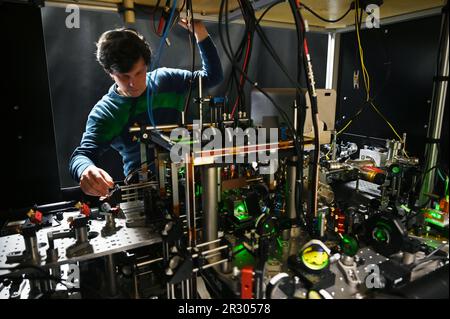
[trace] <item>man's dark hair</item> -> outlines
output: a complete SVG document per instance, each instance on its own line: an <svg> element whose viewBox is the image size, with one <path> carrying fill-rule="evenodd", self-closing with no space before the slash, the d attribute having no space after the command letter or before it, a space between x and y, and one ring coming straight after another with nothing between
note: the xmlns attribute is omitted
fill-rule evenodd
<svg viewBox="0 0 450 319"><path fill-rule="evenodd" d="M131 70L134 64L142 57L146 65L150 64L151 50L143 36L133 29L123 28L117 29L104 32L100 37L97 43L97 47L96 56L98 61L105 71L109 73L117 72L120 73L125 73Z"/></svg>

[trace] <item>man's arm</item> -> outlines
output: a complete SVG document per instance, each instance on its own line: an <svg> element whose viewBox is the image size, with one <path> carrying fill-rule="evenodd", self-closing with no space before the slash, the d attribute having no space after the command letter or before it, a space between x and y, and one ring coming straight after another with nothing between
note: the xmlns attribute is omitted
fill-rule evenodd
<svg viewBox="0 0 450 319"><path fill-rule="evenodd" d="M78 181L83 192L92 196L104 196L108 194L108 189L114 186L113 180L108 173L95 165L95 163L101 154L108 148L108 144L100 141L99 133L101 124L101 120L96 112L91 112L88 118L85 131L82 138L80 145L76 148L71 157L69 167L70 173L73 179Z"/></svg>
<svg viewBox="0 0 450 319"><path fill-rule="evenodd" d="M207 88L212 87L220 83L223 79L223 71L219 56L218 55L217 49L212 40L209 36L209 34L204 24L200 21L196 21L194 25L194 30L196 39L200 50L200 54L202 61L202 70L200 71L194 72L194 78L197 79L201 74L203 85Z"/></svg>
<svg viewBox="0 0 450 319"><path fill-rule="evenodd" d="M201 42L209 36L208 32L203 22L199 21L195 21L194 26L190 25L188 27L188 23L186 19L180 19L178 23L179 25L188 30L191 32L195 29L194 32L197 42Z"/></svg>
<svg viewBox="0 0 450 319"><path fill-rule="evenodd" d="M198 41L198 45L202 62L202 70L196 71L194 73L194 84L197 84L199 76L202 76L202 83L205 88L209 88L217 85L222 82L224 76L222 67L220 59L218 54L217 49L214 43L205 30L206 34L202 41Z"/></svg>
<svg viewBox="0 0 450 319"><path fill-rule="evenodd" d="M219 56L215 45L208 33L206 28L202 22L196 21L194 27L195 35L197 42L202 63L202 69L194 72L193 84L195 88L198 84L198 78L202 76L202 84L204 88L210 88L220 83L223 79L223 71ZM155 82L158 86L158 90L165 91L169 90L171 91L184 92L189 88L192 77L192 73L187 70L165 68L161 68L154 73L157 78ZM186 21L181 20L180 25L187 29ZM170 84L170 88L164 87Z"/></svg>

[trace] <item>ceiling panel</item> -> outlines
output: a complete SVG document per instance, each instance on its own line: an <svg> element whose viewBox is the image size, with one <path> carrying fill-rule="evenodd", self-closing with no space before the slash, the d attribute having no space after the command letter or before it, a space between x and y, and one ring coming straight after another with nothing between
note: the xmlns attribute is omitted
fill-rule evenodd
<svg viewBox="0 0 450 319"><path fill-rule="evenodd" d="M424 11L441 7L445 4L446 0L384 0L383 4L380 8L380 13L381 19L387 18ZM349 9L352 0L303 0L302 2L318 14L327 19L335 19L343 15ZM303 8L302 12L304 19L308 21L309 26L324 29L336 29L348 27L354 24L354 11L350 12L342 21L335 23L329 23L322 21ZM274 23L292 25L294 23L288 2L284 2L275 6L268 12L263 21L266 23ZM199 16L203 16L208 20L216 20L219 12L221 0L193 0L193 8L195 13ZM120 3L124 1L131 2L134 0L107 0L96 1L70 0L66 1L62 0L54 0L51 2L80 3L86 3L100 5L108 5ZM145 5L154 7L158 2L158 0L135 0L135 4ZM228 0L229 11L233 11L239 8L238 0ZM183 0L178 0L178 6L182 7ZM256 15L259 17L263 10L259 10ZM162 0L159 4L164 5L166 1ZM258 0L253 0L256 4ZM268 0L260 0L265 2Z"/></svg>

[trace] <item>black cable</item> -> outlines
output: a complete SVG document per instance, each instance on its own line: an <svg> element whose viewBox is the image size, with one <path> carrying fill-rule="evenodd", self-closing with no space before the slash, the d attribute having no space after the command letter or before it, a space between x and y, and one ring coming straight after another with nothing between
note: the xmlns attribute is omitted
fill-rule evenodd
<svg viewBox="0 0 450 319"><path fill-rule="evenodd" d="M250 83L267 98L271 102L284 118L290 129L293 133L294 137L294 145L298 154L300 150L298 144L298 140L295 132L293 128L292 124L284 110L279 106L276 103L272 98L253 81L249 78L237 64L233 61L231 53L227 47L226 42L223 35L222 28L223 15L224 5L226 0L222 0L219 13L219 36L221 43L224 48L224 52L230 61L249 83Z"/></svg>
<svg viewBox="0 0 450 319"><path fill-rule="evenodd" d="M169 33L176 24L178 24L178 21L180 17L180 14L184 8L187 0L184 0L182 5L180 9L176 9L176 10L172 23L170 27Z"/></svg>
<svg viewBox="0 0 450 319"><path fill-rule="evenodd" d="M348 14L353 8L353 2L352 2L349 8L342 16L338 18L333 20L331 19L327 19L322 17L307 6L303 3L300 4L300 6L304 8L312 14L321 20L325 22L332 23L338 22L345 18Z"/></svg>
<svg viewBox="0 0 450 319"><path fill-rule="evenodd" d="M253 8L251 4L246 2L247 10L251 13L243 12L244 17L246 14L252 21L255 26L258 35L265 46L276 63L280 68L286 76L298 93L303 94L303 92L298 81L293 80L288 71L286 67L283 63L273 47L267 37L261 26L255 23L255 16ZM297 69L301 71L301 67ZM303 48L300 46L301 50ZM302 52L300 49L300 54ZM305 31L303 30L302 34Z"/></svg>
<svg viewBox="0 0 450 319"><path fill-rule="evenodd" d="M374 99L370 97L369 101L365 100L364 101L362 105L355 114L351 117L349 121L348 121L344 124L344 128L346 125L350 126L356 118L360 115L367 105L371 105L370 104L371 101L373 104ZM355 28L359 27L360 29L362 22L362 17L363 11L360 7L359 18L358 15L358 11L355 12ZM359 50L357 46L356 50L357 52L357 56L359 59L359 63L361 63L360 51ZM361 67L361 74L362 72L362 65ZM355 43L358 43L357 39ZM338 130L339 133L342 130ZM360 37L361 39L361 34Z"/></svg>
<svg viewBox="0 0 450 319"><path fill-rule="evenodd" d="M247 1L243 1L243 15L246 19L250 23L253 28L255 28L259 36L265 45L271 55L285 74L290 80L293 84L297 90L301 92L301 89L299 84L291 78L287 69L283 64L281 60L268 40L264 32L260 26L256 24L256 21L253 8L251 4ZM286 114L283 110L284 116Z"/></svg>
<svg viewBox="0 0 450 319"><path fill-rule="evenodd" d="M416 189L419 183L419 181L421 185L424 179L432 170L442 168L444 173L448 176L448 172L446 172L444 168L440 165L436 165L423 172L420 176L410 188L410 192L416 193L419 197L420 193L421 189L417 190ZM409 214L406 218L407 223L408 222L413 218L417 216L421 211L421 209L425 208L429 203L432 199L430 197L426 202L421 205L415 205L414 212ZM419 193L418 195L417 193L418 191ZM437 180L434 181L437 182Z"/></svg>
<svg viewBox="0 0 450 319"><path fill-rule="evenodd" d="M188 14L188 10L190 10L192 25L192 36L189 28L187 29L191 51L192 57L191 73L191 77L189 87L188 94L185 100L184 111L184 116L186 121L188 106L189 108L190 100L192 95L194 78L195 66L196 43L195 42L195 29L194 25L195 23L193 9L192 0L187 0L186 11L187 16Z"/></svg>
<svg viewBox="0 0 450 319"><path fill-rule="evenodd" d="M255 28L250 26L252 25L251 20L247 14L242 14L245 22L245 31L242 39L236 53L232 52L233 57L235 62L240 62L242 58L244 52L244 48L245 44L249 42L251 46L247 50L249 51L247 60L247 64L245 66L244 72L247 73L249 66L249 62L251 58L252 50ZM245 105L245 94L244 87L246 82L243 82L241 86L237 76L236 71L234 67L232 67L232 71L230 73L230 77L227 85L228 91L229 91L235 82L240 104L238 105L238 112L239 110L239 106ZM256 23L258 26L262 19L267 13L271 9L276 5L284 1L280 1L273 3L268 7L267 7ZM226 30L228 30L227 7L226 9L226 16L225 18ZM241 1L238 1L241 11L245 10ZM228 44L231 48L231 42L228 38ZM250 35L250 41L247 40Z"/></svg>
<svg viewBox="0 0 450 319"><path fill-rule="evenodd" d="M232 64L229 75L228 74L228 79L226 87L227 97L231 95L230 94L235 83L236 77L234 65ZM229 103L226 104L227 109L224 109L224 112L227 113L231 113L231 109L229 105ZM241 42L242 45L243 41L243 39ZM233 57L233 61L235 58L236 57ZM227 99L228 101L228 98Z"/></svg>
<svg viewBox="0 0 450 319"><path fill-rule="evenodd" d="M45 270L38 266L29 264L20 264L20 265L12 267L0 267L0 270L8 270L13 271L27 269L33 269L43 273L43 276L39 277L25 278L26 279L49 279L61 284L67 288L67 287L66 283L65 285L62 279L55 276L51 275ZM5 274L1 275L0 274L0 279L8 278L11 279L15 279L19 278L17 275L25 274L21 271L20 274L16 274L13 272Z"/></svg>
<svg viewBox="0 0 450 319"><path fill-rule="evenodd" d="M243 11L244 20L248 21L252 21L260 38L272 57L285 74L296 89L298 94L304 94L298 82L293 80L268 40L262 28L256 23L253 8L251 4L247 2L244 2ZM264 90L260 89L246 74L243 74L244 78L266 97L276 108L286 122L293 135L295 149L300 158L300 167L298 171L302 172L303 168L302 163L303 163L302 146L300 142L303 134L302 130L300 134L301 138L298 138L298 134L293 128L293 126L287 115ZM221 28L224 4L224 0L222 0L219 15L219 35L226 54L229 59L233 63L224 41ZM299 55L302 56L302 42L303 44L302 36L304 33L304 29L297 28L299 39ZM301 203L297 202L297 207L301 207ZM301 73L301 67L299 67L297 72ZM238 67L236 68L242 73L244 72ZM297 26L300 25L297 18ZM301 59L298 64L301 65Z"/></svg>
<svg viewBox="0 0 450 319"><path fill-rule="evenodd" d="M243 64L245 73L248 74L248 71L253 50L253 45L255 29L253 26L252 28L250 23L247 28L247 32L244 36L243 42L247 44L247 47L245 51ZM243 80L241 84L240 82L242 97L241 95L240 101L239 99L240 104L238 104L238 111L240 110L240 106L246 106L245 93L244 89L246 82L244 81ZM241 52L244 53L244 50Z"/></svg>
<svg viewBox="0 0 450 319"><path fill-rule="evenodd" d="M156 17L155 13L158 11L160 4L161 0L158 0L154 7L154 9L148 13L151 15L153 30L153 31L157 37L162 37L160 36L162 35L158 34L157 29L155 23ZM186 0L184 0L182 5L179 11L177 10L176 14L178 14L178 16L174 16L174 18L171 25L170 26L166 26L165 28L169 28L169 32L177 23L177 21L179 17L179 12L182 12L186 3ZM158 20L159 20L163 17L165 8L161 8L160 13L161 11L161 13ZM144 12L148 12L146 11L144 10Z"/></svg>
<svg viewBox="0 0 450 319"><path fill-rule="evenodd" d="M296 89L297 91L297 100L301 101L300 97L303 93L299 83L300 83L303 55L303 47L304 29L301 22L297 17L296 21L296 25L298 40L298 69L297 75L298 81L293 80L289 74L286 68L270 43L262 28L255 21L255 14L252 5L246 1L246 11L242 12L244 16L248 16L248 19L252 21L261 40L275 61L286 76ZM299 164L302 163L303 145L302 141L303 139L303 121L301 121L301 128L300 133L296 132L294 136L297 153L301 157L299 163L298 169L302 176L303 166ZM293 10L294 18L296 17L296 7L295 3L291 3L295 6ZM291 122L287 121L289 128L293 131ZM301 202L297 201L297 206L301 210ZM306 109L302 109L306 115ZM300 102L299 104L300 108L302 106Z"/></svg>
<svg viewBox="0 0 450 319"><path fill-rule="evenodd" d="M240 63L243 57L244 57L242 69L247 75L252 52L254 35L255 29L250 20L248 16L243 14L245 30L237 52L234 54L235 62ZM236 81L238 97L232 110L233 117L236 110L238 111L243 111L242 106L246 105L245 93L244 88L246 82L241 77L238 82L238 78L237 75L235 81ZM228 1L226 4L225 20L227 37L231 49L231 44L229 40L228 15ZM244 12L245 8L245 4L242 3L242 0L238 1L241 11Z"/></svg>
<svg viewBox="0 0 450 319"><path fill-rule="evenodd" d="M415 183L412 187L412 190L415 190L419 182L422 183L425 178L429 173L435 169L437 169L442 168L445 174L448 175L448 174L442 166L438 164L428 169L424 172L421 174L420 178L417 179ZM420 193L420 190L419 191Z"/></svg>
<svg viewBox="0 0 450 319"><path fill-rule="evenodd" d="M250 62L253 44L253 40L254 36L255 28L252 28L250 31L249 25L251 25L251 22L247 15L244 19L247 18L246 29L246 33L248 33L250 37L249 44L249 51L247 60L247 64L245 65L244 72L247 74ZM271 4L265 9L256 22L255 26L259 26L262 20L267 13L273 8L277 5L284 2L285 1L278 1ZM240 106L241 105L245 105L245 94L244 90L245 82L244 82L241 88ZM245 45L247 38L245 33L240 48L244 45ZM242 6L239 0L239 5L241 6L241 10L242 10ZM243 53L243 49L240 53L241 54Z"/></svg>
<svg viewBox="0 0 450 319"><path fill-rule="evenodd" d="M182 5L180 9L179 8L179 12L182 12L186 4L187 0L184 0Z"/></svg>
<svg viewBox="0 0 450 319"><path fill-rule="evenodd" d="M235 65L237 62L237 52L234 52L232 47L231 40L229 32L228 17L228 1L226 1L225 6L225 12L226 38L227 42L231 55L233 58L232 65ZM235 69L233 66L232 71L233 69L232 75L234 79L236 86L238 96L242 99L243 93L241 89L238 77L235 71ZM245 42L246 33L245 32L241 43ZM241 2L242 1L238 1L238 2L242 10ZM242 57L241 54L240 57Z"/></svg>
<svg viewBox="0 0 450 319"><path fill-rule="evenodd" d="M135 169L129 173L128 174L125 178L124 180L124 184L127 185L133 176L141 170L142 170L142 165L147 164L148 162L148 167L149 166L155 163L154 162L154 161L149 162L147 160L143 162L142 162L139 167Z"/></svg>
<svg viewBox="0 0 450 319"><path fill-rule="evenodd" d="M265 9L265 10L262 14L258 19L257 21L257 25L259 25L264 16L275 6L281 3L282 3L286 2L283 0L282 1L278 1L273 3Z"/></svg>
<svg viewBox="0 0 450 319"><path fill-rule="evenodd" d="M242 62L243 66L242 67L243 71L247 74L253 46L254 35L255 29L247 15L243 14L245 28L244 33L236 53L232 52L231 42L229 38L228 4L226 1L225 16L225 28L227 36L228 43L231 52L234 58L234 62L239 64ZM245 106L246 102L244 88L246 81L242 82L242 78L238 80L237 70L233 67L232 69L238 97L235 103L238 113L242 110L241 106ZM238 1L241 12L244 12L245 8L245 4L240 0ZM232 112L237 110L233 107ZM242 61L243 56L245 61Z"/></svg>
<svg viewBox="0 0 450 319"><path fill-rule="evenodd" d="M228 1L226 1L225 6L225 15L226 33L226 37L227 43L232 57L233 55L233 58L236 54L232 46L230 36L228 30L229 32L228 21L228 10L229 12L228 5ZM241 3L242 2L238 1L239 5L241 5ZM235 62L234 60L233 62Z"/></svg>
<svg viewBox="0 0 450 319"><path fill-rule="evenodd" d="M233 65L230 71L230 74L228 75L228 79L226 87L226 93L227 101L229 100L230 93L234 84L234 77L232 73L234 72L234 67ZM231 109L230 108L229 103L226 103L224 111L226 113L231 113Z"/></svg>
<svg viewBox="0 0 450 319"><path fill-rule="evenodd" d="M243 251L247 250L247 249L244 245L243 247L237 250L232 252L233 257L234 257Z"/></svg>
<svg viewBox="0 0 450 319"><path fill-rule="evenodd" d="M302 90L300 84L291 77L288 70L281 60L268 39L265 33L262 29L261 26L255 23L256 19L255 20L254 11L252 5L247 1L243 3L247 5L246 9L250 11L249 13L243 11L243 14L247 14L252 21L260 38L272 57L283 72L294 87L302 95Z"/></svg>
<svg viewBox="0 0 450 319"><path fill-rule="evenodd" d="M423 264L424 263L435 260L439 260L443 262L446 261L448 261L448 257L446 256L438 256L434 255L432 256L423 258L423 259L417 261L409 266L410 270L412 270L417 267Z"/></svg>
<svg viewBox="0 0 450 319"><path fill-rule="evenodd" d="M298 219L303 223L304 227L308 230L310 223L307 215L304 219L302 202L303 190L303 181L304 177L303 170L303 161L304 147L303 138L304 126L306 118L306 102L304 99L303 95L297 92L296 97L298 112L298 117L297 121L298 127L297 133L299 137L299 141L301 150L298 156L296 175L296 180L300 181L296 187L295 204ZM293 15L296 28L297 44L297 82L300 83L302 77L303 55L303 44L305 37L305 29L301 20L297 14L297 4L293 1L289 2Z"/></svg>
<svg viewBox="0 0 450 319"><path fill-rule="evenodd" d="M162 0L157 0L157 2L152 12L151 11L152 20L152 24L154 33L155 33L158 37L159 35L156 28L155 21L156 16L156 12L159 8L161 1ZM162 15L162 13L160 17L161 19ZM164 10L163 8L162 10Z"/></svg>
<svg viewBox="0 0 450 319"><path fill-rule="evenodd" d="M319 138L318 115L317 95L315 94L314 81L305 71L305 78L307 85L309 98L311 103L311 113L314 135L314 143L315 149L313 155L312 183L310 197L310 204L309 211L310 215L308 219L309 232L313 236L315 232L313 228L315 216L318 208L318 174L320 155L320 142ZM290 1L293 13L302 29L305 30L304 21L300 11L296 10L296 4L294 0ZM311 61L307 61L309 57L306 51L303 56L303 60L304 70L310 72L311 72L310 76L312 77L312 68ZM307 46L306 38L304 38L304 45Z"/></svg>

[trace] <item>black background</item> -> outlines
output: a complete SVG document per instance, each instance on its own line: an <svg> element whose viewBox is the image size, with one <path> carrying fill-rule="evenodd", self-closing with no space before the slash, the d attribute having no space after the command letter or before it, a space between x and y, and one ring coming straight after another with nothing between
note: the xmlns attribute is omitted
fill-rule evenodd
<svg viewBox="0 0 450 319"><path fill-rule="evenodd" d="M407 133L407 151L412 155L423 159L424 149L432 97L433 77L436 71L437 59L437 53L441 20L440 15L427 18L383 26L378 29L366 29L361 32L362 44L364 48L365 64L370 76L371 84L371 95L375 100L375 104L393 125L399 134ZM342 128L349 118L355 114L366 97L357 48L355 31L342 34L341 42L340 71L338 94L338 102L336 118L338 128ZM367 105L359 117L352 123L347 132L381 138L395 138L394 133L390 129L371 107ZM442 127L442 142L440 162L448 168L448 104ZM353 88L353 74L355 70L359 70L359 90ZM368 140L355 139L344 135L347 139L362 143Z"/></svg>
<svg viewBox="0 0 450 319"><path fill-rule="evenodd" d="M2 94L0 112L0 133L2 138L1 159L1 177L2 188L0 192L0 210L15 207L21 207L36 201L58 200L59 186L58 166L48 78L43 35L41 25L40 9L26 5L14 5L5 3L0 5L0 28L1 50L3 55L1 82Z"/></svg>

